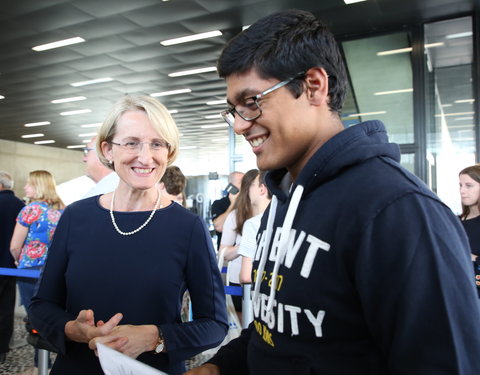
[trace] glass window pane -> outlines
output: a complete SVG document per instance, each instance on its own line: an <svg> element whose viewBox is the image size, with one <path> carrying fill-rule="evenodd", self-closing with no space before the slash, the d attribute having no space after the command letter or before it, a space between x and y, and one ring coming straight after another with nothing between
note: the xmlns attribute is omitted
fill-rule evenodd
<svg viewBox="0 0 480 375"><path fill-rule="evenodd" d="M348 90L342 118L346 126L372 119L378 119L385 123L391 141L401 144L414 143L413 120L413 93L411 59L411 47L407 33L397 33L387 35L356 40L342 43L351 85Z"/></svg>
<svg viewBox="0 0 480 375"><path fill-rule="evenodd" d="M473 48L472 41L472 22L470 16L457 19L432 23L425 25L425 44L427 125L427 159L429 166L430 185L437 193L455 212L459 212L460 202L458 190L458 172L464 168L475 163L475 144L474 120L475 116L472 77Z"/></svg>

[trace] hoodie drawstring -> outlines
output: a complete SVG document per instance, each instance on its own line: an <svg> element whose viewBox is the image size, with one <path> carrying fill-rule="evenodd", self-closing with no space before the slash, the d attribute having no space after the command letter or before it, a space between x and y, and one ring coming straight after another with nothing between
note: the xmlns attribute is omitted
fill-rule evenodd
<svg viewBox="0 0 480 375"><path fill-rule="evenodd" d="M266 236L264 244L261 255L261 257L257 271L254 289L254 294L252 300L253 302L257 301L259 294L260 284L263 277L263 273L265 266L267 258L268 252L266 249L268 249L270 244L276 212L277 205L278 201L276 196L273 194L270 205L269 214L267 222L266 231Z"/></svg>
<svg viewBox="0 0 480 375"><path fill-rule="evenodd" d="M266 310L270 312L273 306L273 303L276 293L278 270L286 255L287 251L288 242L296 212L304 190L304 186L298 185L293 194L283 223L275 262L271 280L270 292ZM277 200L275 196L272 199L267 225L266 239L257 273L253 301L256 302L259 295L260 282L262 278L271 239L273 232L273 223L277 205Z"/></svg>

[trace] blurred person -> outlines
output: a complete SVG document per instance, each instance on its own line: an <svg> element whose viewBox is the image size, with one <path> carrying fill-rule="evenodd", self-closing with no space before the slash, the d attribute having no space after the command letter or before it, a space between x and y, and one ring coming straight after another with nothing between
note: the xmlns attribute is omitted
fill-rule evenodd
<svg viewBox="0 0 480 375"><path fill-rule="evenodd" d="M273 197L269 209L262 219L252 273L255 277L252 300L254 320L239 338L222 347L205 365L190 371L187 375L332 374L378 375L382 374L463 375L480 374L480 306L473 283L468 239L458 219L422 181L400 165L399 145L389 143L384 125L378 120L367 121L345 129L340 116L348 81L339 47L326 26L311 13L299 10L286 10L263 17L228 42L220 56L217 67L220 76L226 79L228 107L222 114L227 123L252 146L260 170L268 170L265 181Z"/></svg>
<svg viewBox="0 0 480 375"><path fill-rule="evenodd" d="M251 283L252 260L255 254L257 239L257 235L263 214L271 201L271 197L265 182L265 171L261 171L254 181L251 185L249 191L249 196L252 207L252 217L245 221L243 226L242 235L239 246L238 245L237 255L241 257L241 267L239 277L240 284L246 284Z"/></svg>
<svg viewBox="0 0 480 375"><path fill-rule="evenodd" d="M99 159L95 146L96 137L93 137L83 150L84 154L83 161L86 165L86 175L92 179L96 184L86 192L83 198L85 198L111 192L118 186L119 178L116 172L102 164Z"/></svg>
<svg viewBox="0 0 480 375"><path fill-rule="evenodd" d="M29 317L34 328L59 351L50 374L104 374L95 355L96 345L101 343L160 370L177 375L185 370L184 361L198 353L222 342L227 330L227 323L224 292L210 236L200 218L179 205L160 195L157 185L169 164L175 160L178 150L178 130L173 119L164 106L153 97L126 95L113 106L99 131L96 146L97 155L105 166L116 171L120 179L119 185L113 192L80 200L67 207L61 219L36 293L29 308ZM181 321L181 300L186 288L191 294L193 320L187 323Z"/></svg>
<svg viewBox="0 0 480 375"><path fill-rule="evenodd" d="M17 264L18 269L39 270L44 266L51 243L60 218L64 210L65 205L56 192L56 186L54 178L50 172L43 170L31 171L24 188L28 204L19 212L10 245L10 251ZM17 280L20 293L21 303L27 311L35 290L37 278L22 277ZM34 361L36 368L38 365L38 351L36 348Z"/></svg>
<svg viewBox="0 0 480 375"><path fill-rule="evenodd" d="M184 192L187 182L186 178L179 167L175 166L169 166L166 170L159 183L159 188L162 196L175 202L176 202L185 207Z"/></svg>
<svg viewBox="0 0 480 375"><path fill-rule="evenodd" d="M10 252L10 243L16 222L17 215L24 206L24 203L14 195L13 188L14 182L10 174L4 171L0 171L0 268L16 268L15 261ZM9 350L9 344L13 333L14 323L14 314L16 294L16 277L0 275L0 363L4 362L6 358L6 354Z"/></svg>
<svg viewBox="0 0 480 375"><path fill-rule="evenodd" d="M238 193L232 193L228 192L226 196L213 202L211 208L211 212L212 220L217 237L217 249L221 248L220 247L223 228L224 223L229 213L233 210L234 206ZM233 185L236 189L240 190L241 183L244 173L236 171L229 174L228 179L228 183Z"/></svg>
<svg viewBox="0 0 480 375"><path fill-rule="evenodd" d="M253 169L246 172L243 177L241 183L240 191L235 201L234 208L228 215L224 223L220 251L223 252L225 260L229 261L227 276L228 274L227 284L234 286L240 286L239 276L241 267L241 259L237 253L238 247L242 239L242 233L245 221L253 216L253 206L250 197L250 192L256 188L256 183L259 173L258 169ZM242 296L231 295L236 310L240 320L242 319Z"/></svg>
<svg viewBox="0 0 480 375"><path fill-rule="evenodd" d="M471 251L471 260L472 260L475 272L475 281L479 298L480 296L480 259L478 258L480 254L480 165L476 164L465 168L459 173L459 186L462 208L462 212L459 217L468 237Z"/></svg>

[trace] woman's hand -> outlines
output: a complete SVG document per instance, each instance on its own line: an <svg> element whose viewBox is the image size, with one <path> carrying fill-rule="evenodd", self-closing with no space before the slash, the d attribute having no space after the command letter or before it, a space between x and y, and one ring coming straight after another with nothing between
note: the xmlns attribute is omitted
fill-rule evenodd
<svg viewBox="0 0 480 375"><path fill-rule="evenodd" d="M89 343L89 347L96 352L97 344L100 343L118 351L132 358L136 358L144 352L155 350L154 349L159 337L158 327L154 325L117 325L108 335L95 337Z"/></svg>
<svg viewBox="0 0 480 375"><path fill-rule="evenodd" d="M193 369L183 374L186 375L220 375L220 372L218 367L217 366L213 364L208 363Z"/></svg>
<svg viewBox="0 0 480 375"><path fill-rule="evenodd" d="M478 257L478 256L472 253L471 254L471 258L472 262L476 262L476 261Z"/></svg>
<svg viewBox="0 0 480 375"><path fill-rule="evenodd" d="M75 320L70 321L65 324L65 334L69 340L81 343L87 343L95 337L107 335L115 328L123 317L122 313L116 313L108 322L99 321L96 326L94 318L94 312L90 309L86 310L81 310Z"/></svg>

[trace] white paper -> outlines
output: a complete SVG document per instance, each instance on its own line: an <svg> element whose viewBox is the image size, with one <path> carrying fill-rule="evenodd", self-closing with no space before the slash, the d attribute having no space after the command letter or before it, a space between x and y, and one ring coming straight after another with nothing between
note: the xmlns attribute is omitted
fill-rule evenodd
<svg viewBox="0 0 480 375"><path fill-rule="evenodd" d="M106 375L167 375L167 374L129 357L100 343L97 346L97 350L101 366L105 374Z"/></svg>

